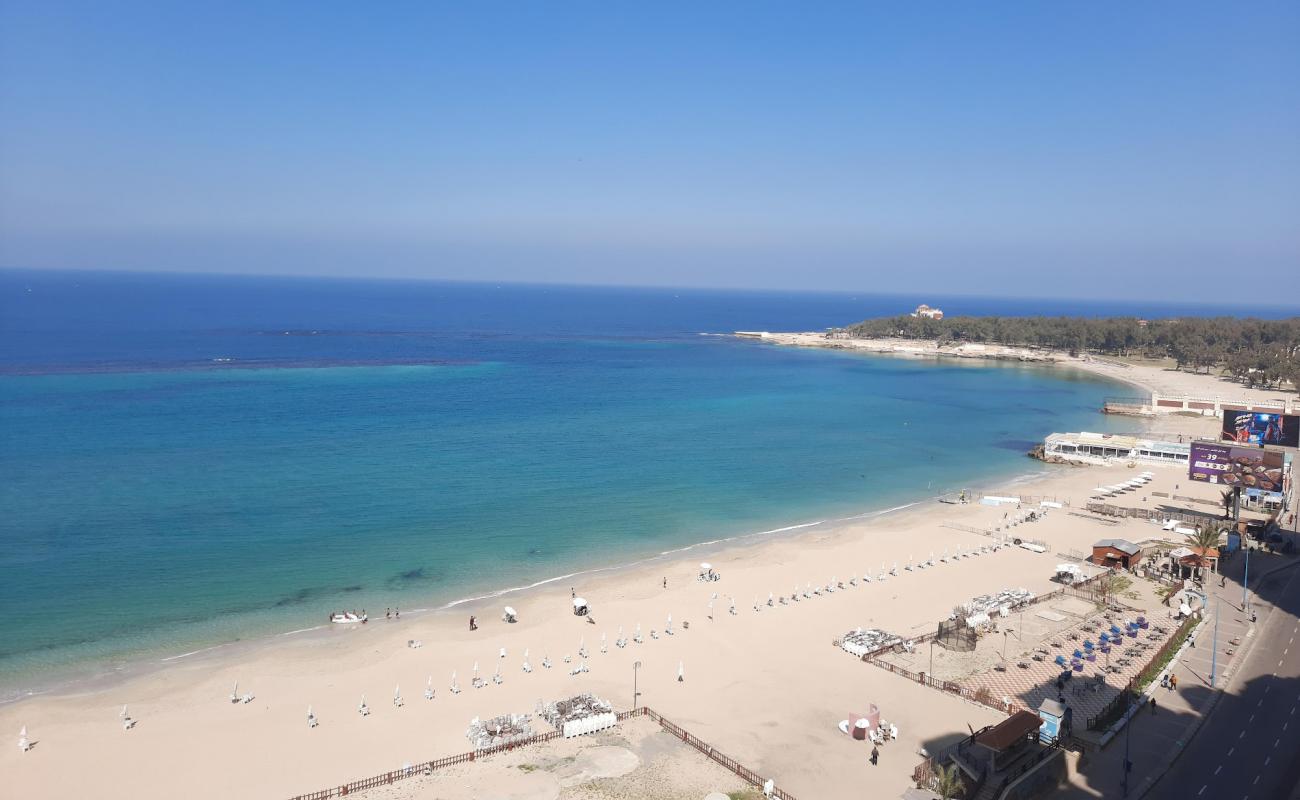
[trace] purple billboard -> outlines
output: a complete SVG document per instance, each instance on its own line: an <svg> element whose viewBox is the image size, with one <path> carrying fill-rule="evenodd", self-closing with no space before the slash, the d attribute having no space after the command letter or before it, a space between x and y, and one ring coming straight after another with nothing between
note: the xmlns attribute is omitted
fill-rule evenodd
<svg viewBox="0 0 1300 800"><path fill-rule="evenodd" d="M1283 456L1282 452L1200 442L1195 442L1190 445L1189 464L1189 478L1192 480L1248 489L1256 489L1267 492L1283 492Z"/></svg>

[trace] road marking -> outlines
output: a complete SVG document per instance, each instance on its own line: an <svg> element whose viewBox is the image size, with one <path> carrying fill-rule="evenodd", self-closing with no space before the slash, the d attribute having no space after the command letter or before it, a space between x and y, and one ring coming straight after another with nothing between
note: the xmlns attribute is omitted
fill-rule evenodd
<svg viewBox="0 0 1300 800"><path fill-rule="evenodd" d="M1263 700L1264 699L1260 699L1257 704L1257 708L1262 706Z"/></svg>
<svg viewBox="0 0 1300 800"><path fill-rule="evenodd" d="M1233 753L1235 750L1235 746L1228 751L1227 755L1230 757Z"/></svg>
<svg viewBox="0 0 1300 800"><path fill-rule="evenodd" d="M1217 776L1220 772L1222 768L1222 765L1219 765L1213 774Z"/></svg>
<svg viewBox="0 0 1300 800"><path fill-rule="evenodd" d="M1276 740L1273 747L1276 748L1280 742L1280 738Z"/></svg>
<svg viewBox="0 0 1300 800"><path fill-rule="evenodd" d="M1271 756L1267 757L1264 763L1265 767L1266 766L1271 762Z"/></svg>
<svg viewBox="0 0 1300 800"><path fill-rule="evenodd" d="M1284 662L1280 659L1278 663L1278 667L1281 667L1283 663ZM1276 677L1276 672L1275 675Z"/></svg>
<svg viewBox="0 0 1300 800"><path fill-rule="evenodd" d="M1239 735L1239 739L1244 738L1245 732L1247 732L1243 729L1240 733Z"/></svg>
<svg viewBox="0 0 1300 800"><path fill-rule="evenodd" d="M1289 724L1289 722L1284 722L1282 728L1283 731L1286 731Z"/></svg>
<svg viewBox="0 0 1300 800"><path fill-rule="evenodd" d="M1208 784L1204 785L1198 793L1198 797L1199 796L1204 793L1205 789L1207 788Z"/></svg>
<svg viewBox="0 0 1300 800"><path fill-rule="evenodd" d="M1252 714L1249 719L1248 722L1249 723L1253 723L1254 717L1255 719L1255 714Z"/></svg>

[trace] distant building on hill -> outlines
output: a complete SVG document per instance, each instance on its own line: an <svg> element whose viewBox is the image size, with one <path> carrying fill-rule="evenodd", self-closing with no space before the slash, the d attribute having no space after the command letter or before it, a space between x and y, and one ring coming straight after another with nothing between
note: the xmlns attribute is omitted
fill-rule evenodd
<svg viewBox="0 0 1300 800"><path fill-rule="evenodd" d="M915 317L920 317L938 320L942 319L944 315L943 311L937 308L932 308L925 304L920 304L910 316Z"/></svg>

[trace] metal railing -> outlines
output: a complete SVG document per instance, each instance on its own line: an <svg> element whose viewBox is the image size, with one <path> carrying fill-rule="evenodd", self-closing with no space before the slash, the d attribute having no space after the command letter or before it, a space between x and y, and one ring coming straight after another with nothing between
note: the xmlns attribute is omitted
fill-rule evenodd
<svg viewBox="0 0 1300 800"><path fill-rule="evenodd" d="M296 796L290 800L327 800L394 783L409 778L431 774L435 771L456 765L473 762L488 756L533 744L549 741L562 736L562 732L557 730L509 743L479 749L413 765L326 789ZM617 713L616 718L620 722L634 716L648 716L665 730L754 786L763 787L764 779L756 773L670 721L651 709L645 706ZM775 786L769 796L780 800L795 800L794 796Z"/></svg>

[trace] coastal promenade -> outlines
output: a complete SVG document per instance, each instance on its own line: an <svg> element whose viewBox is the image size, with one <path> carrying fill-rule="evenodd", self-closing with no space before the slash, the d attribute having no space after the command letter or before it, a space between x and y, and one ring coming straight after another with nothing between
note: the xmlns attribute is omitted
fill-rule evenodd
<svg viewBox="0 0 1300 800"><path fill-rule="evenodd" d="M1296 616L1300 606L1300 563L1295 557L1271 556L1258 551L1251 556L1250 608L1257 615L1255 624L1241 605L1245 558L1239 553L1225 569L1226 587L1213 580L1207 587L1210 612L1197 630L1193 646L1187 644L1166 673L1177 678L1177 690L1152 683L1127 725L1101 750L1071 761L1071 782L1060 796L1067 798L1120 797L1169 799L1195 797L1234 798L1239 799L1285 797L1296 785L1300 772L1290 755L1300 748L1300 721L1292 715L1300 702L1300 648L1293 642L1300 633ZM1123 767L1126 757L1132 764L1126 787ZM1155 712L1150 709L1149 698L1156 699Z"/></svg>

